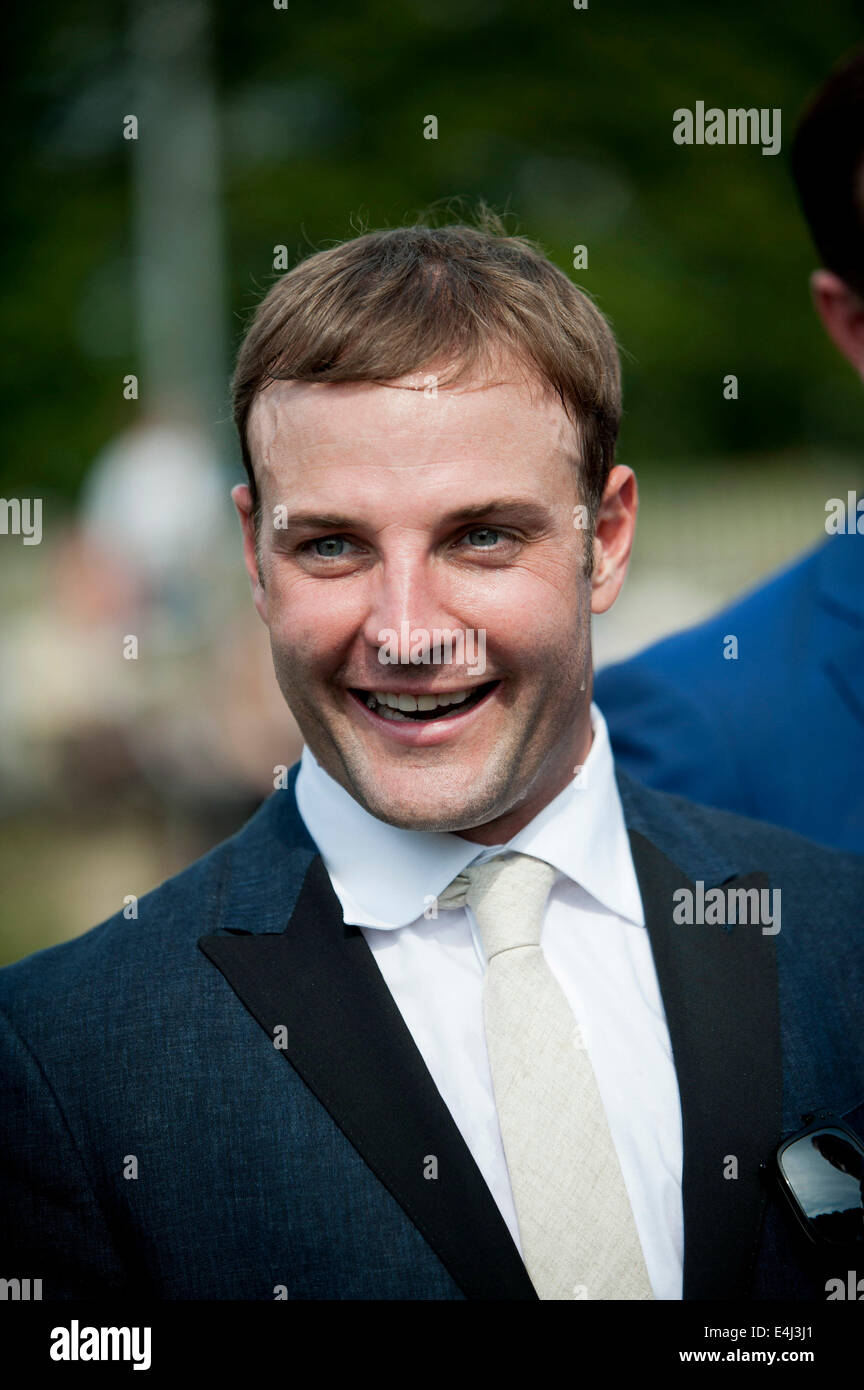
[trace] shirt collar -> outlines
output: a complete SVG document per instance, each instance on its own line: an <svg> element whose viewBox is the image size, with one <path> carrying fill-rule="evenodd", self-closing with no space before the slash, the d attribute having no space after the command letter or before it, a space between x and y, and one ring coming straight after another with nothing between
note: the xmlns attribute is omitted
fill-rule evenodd
<svg viewBox="0 0 864 1390"><path fill-rule="evenodd" d="M482 847L453 833L416 831L395 827L372 816L318 764L308 747L304 747L295 789L299 812L321 855L341 904L345 923L386 929L399 927L419 919L430 904L468 863L498 854L505 846ZM542 858L579 885L602 905L627 920L644 926L644 916L616 781L612 753L605 721L597 705L591 704L593 743L582 768L552 802L506 844L506 848Z"/></svg>

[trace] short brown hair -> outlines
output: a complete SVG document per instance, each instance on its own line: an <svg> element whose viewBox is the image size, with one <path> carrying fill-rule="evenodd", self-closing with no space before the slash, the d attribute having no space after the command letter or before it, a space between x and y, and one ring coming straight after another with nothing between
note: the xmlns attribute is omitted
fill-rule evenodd
<svg viewBox="0 0 864 1390"><path fill-rule="evenodd" d="M500 217L481 204L476 226L459 223L435 227L424 224L372 231L309 256L279 279L258 306L240 349L232 385L233 409L258 522L259 498L247 437L248 417L256 396L275 380L314 382L390 381L415 372L434 361L447 360L458 368L447 380L459 379L497 347L508 350L557 393L581 444L582 492L592 524L613 462L621 411L620 363L613 332L593 302L526 237L507 234Z"/></svg>

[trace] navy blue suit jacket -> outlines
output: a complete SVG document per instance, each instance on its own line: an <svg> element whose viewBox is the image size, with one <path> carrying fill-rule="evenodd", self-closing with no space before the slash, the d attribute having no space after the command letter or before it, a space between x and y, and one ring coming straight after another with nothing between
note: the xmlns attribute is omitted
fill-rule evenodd
<svg viewBox="0 0 864 1390"><path fill-rule="evenodd" d="M835 536L793 566L705 624L663 640L632 659L599 672L594 695L607 720L616 759L630 774L650 785L713 806L783 825L826 845L864 854L864 534ZM728 636L738 637L738 659L726 659L723 649Z"/></svg>
<svg viewBox="0 0 864 1390"><path fill-rule="evenodd" d="M536 1295L509 1232L399 1013L360 930L345 924L326 871L296 808L293 770L289 787L272 795L240 832L140 901L137 921L118 915L74 941L42 951L0 972L0 1054L5 1085L0 1165L0 1244L4 1277L41 1278L46 1300L109 1296L168 1299L534 1299ZM641 786L617 774L673 1049L683 1113L684 1296L688 1299L823 1298L826 1277L847 1277L845 1254L826 1272L805 1246L761 1166L810 1109L829 1109L864 1135L863 933L864 861L817 847L787 832L698 807ZM697 881L781 887L783 924L775 936L747 923L729 927L673 924L673 893ZM723 1177L736 1157L738 1178Z"/></svg>

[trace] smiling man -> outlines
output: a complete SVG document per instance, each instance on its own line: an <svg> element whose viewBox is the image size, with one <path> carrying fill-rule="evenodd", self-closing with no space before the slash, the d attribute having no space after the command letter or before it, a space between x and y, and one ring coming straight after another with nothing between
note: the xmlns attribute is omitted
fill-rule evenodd
<svg viewBox="0 0 864 1390"><path fill-rule="evenodd" d="M233 398L248 480L233 490L256 609L269 631L277 680L306 740L302 760L239 834L142 900L134 926L119 915L79 940L37 955L0 973L4 1056L13 1112L3 1140L0 1221L9 1274L43 1279L43 1297L597 1300L815 1298L848 1267L849 1251L820 1239L804 1180L783 1181L778 1155L804 1121L817 1110L846 1172L858 1171L864 1119L860 929L864 866L792 835L645 789L615 770L602 712L592 703L590 617L611 607L625 578L638 505L634 473L613 460L621 405L617 347L603 316L533 244L489 224L373 232L309 257L274 285L257 311L238 356ZM831 1189L846 1230L860 1229L860 1193L836 1184Z"/></svg>
<svg viewBox="0 0 864 1390"><path fill-rule="evenodd" d="M259 523L249 485L235 489L256 605L270 631L277 679L319 764L371 814L406 829L460 832L488 844L510 839L570 782L589 751L590 612L607 609L621 586L633 532L637 491L631 470L614 468L598 519L596 567L590 574L590 537L572 524L579 504L578 443L560 401L521 382L518 363L502 361L491 374L430 393L415 374L381 384L279 383L257 397L247 426L251 452L259 462ZM460 633L467 651L480 633L486 670L466 675L465 663L423 661L422 634ZM391 663L386 636L404 630L416 638L418 662Z"/></svg>

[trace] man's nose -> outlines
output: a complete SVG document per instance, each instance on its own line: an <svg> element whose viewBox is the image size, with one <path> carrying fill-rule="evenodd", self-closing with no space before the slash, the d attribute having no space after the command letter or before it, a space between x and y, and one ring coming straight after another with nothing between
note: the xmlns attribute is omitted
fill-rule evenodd
<svg viewBox="0 0 864 1390"><path fill-rule="evenodd" d="M403 558L391 564L382 563L370 579L369 606L364 625L364 636L369 645L376 648L400 638L404 631L418 633L429 632L453 625L447 608L442 577L420 559Z"/></svg>

